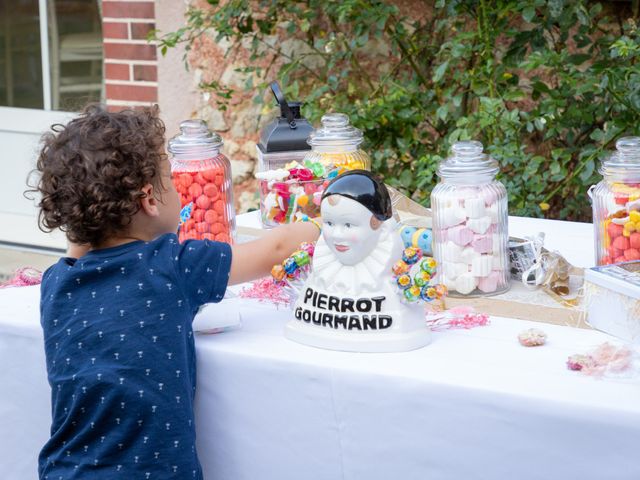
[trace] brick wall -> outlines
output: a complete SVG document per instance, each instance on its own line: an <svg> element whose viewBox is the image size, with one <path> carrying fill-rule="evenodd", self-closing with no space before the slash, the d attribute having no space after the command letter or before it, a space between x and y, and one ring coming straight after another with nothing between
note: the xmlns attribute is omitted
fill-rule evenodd
<svg viewBox="0 0 640 480"><path fill-rule="evenodd" d="M155 0L103 0L102 7L103 20L105 93L107 106L111 111L127 107L144 106L158 102L158 76L157 47L147 41L147 35L155 26Z"/></svg>

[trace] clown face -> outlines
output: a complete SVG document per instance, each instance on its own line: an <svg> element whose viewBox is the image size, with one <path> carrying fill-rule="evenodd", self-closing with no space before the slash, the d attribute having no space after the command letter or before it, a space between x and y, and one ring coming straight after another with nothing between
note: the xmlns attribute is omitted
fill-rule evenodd
<svg viewBox="0 0 640 480"><path fill-rule="evenodd" d="M356 201L341 195L331 195L323 200L321 206L321 213L323 221L323 237L328 246L342 264L352 266L361 262L375 249L381 234L381 222L374 217L368 209Z"/></svg>

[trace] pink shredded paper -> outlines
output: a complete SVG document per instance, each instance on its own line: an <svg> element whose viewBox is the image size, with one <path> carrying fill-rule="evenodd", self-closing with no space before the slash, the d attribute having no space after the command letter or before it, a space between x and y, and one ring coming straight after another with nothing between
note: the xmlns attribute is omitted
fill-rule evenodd
<svg viewBox="0 0 640 480"><path fill-rule="evenodd" d="M248 298L266 302L270 302L276 305L288 305L290 302L290 298L282 287L275 284L272 278L268 277L253 282L250 287L244 287L240 293L240 298Z"/></svg>
<svg viewBox="0 0 640 480"><path fill-rule="evenodd" d="M6 282L0 284L0 288L16 287L25 286L37 285L41 283L42 276L41 272L33 268L29 267L24 267L16 270L13 277Z"/></svg>
<svg viewBox="0 0 640 480"><path fill-rule="evenodd" d="M455 307L441 314L434 318L428 318L427 323L432 331L441 331L455 329L470 329L490 324L488 315L480 313L476 313L472 307Z"/></svg>

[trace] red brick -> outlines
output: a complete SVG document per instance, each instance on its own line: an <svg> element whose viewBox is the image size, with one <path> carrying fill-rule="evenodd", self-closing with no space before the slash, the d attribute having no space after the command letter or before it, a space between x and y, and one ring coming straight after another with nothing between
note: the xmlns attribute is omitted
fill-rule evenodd
<svg viewBox="0 0 640 480"><path fill-rule="evenodd" d="M104 22L102 28L103 26L103 38L122 39L128 39L128 23Z"/></svg>
<svg viewBox="0 0 640 480"><path fill-rule="evenodd" d="M129 2L115 2L104 0L102 4L103 12L103 17L122 18L138 18L153 19L155 18L153 2L137 2L133 1Z"/></svg>
<svg viewBox="0 0 640 480"><path fill-rule="evenodd" d="M105 59L147 60L154 60L157 58L156 53L156 47L153 45L138 44L112 43L105 41L104 46Z"/></svg>
<svg viewBox="0 0 640 480"><path fill-rule="evenodd" d="M131 25L131 31L132 39L147 39L149 34L155 27L155 23L144 23L133 22Z"/></svg>
<svg viewBox="0 0 640 480"><path fill-rule="evenodd" d="M106 84L106 98L112 100L138 101L143 102L150 102L157 101L158 87L130 85L118 85Z"/></svg>
<svg viewBox="0 0 640 480"><path fill-rule="evenodd" d="M113 80L130 80L130 72L129 65L109 63L105 63L105 78Z"/></svg>
<svg viewBox="0 0 640 480"><path fill-rule="evenodd" d="M153 65L133 65L133 80L138 81L157 81L157 67Z"/></svg>

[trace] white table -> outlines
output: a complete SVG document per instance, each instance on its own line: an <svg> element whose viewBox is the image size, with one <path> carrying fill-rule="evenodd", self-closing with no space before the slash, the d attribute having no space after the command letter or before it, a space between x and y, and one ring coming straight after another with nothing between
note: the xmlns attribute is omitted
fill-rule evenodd
<svg viewBox="0 0 640 480"><path fill-rule="evenodd" d="M318 350L286 341L281 332L289 311L252 301L230 301L240 308L243 328L217 335L197 337L198 383L196 410L199 452L207 480L279 480L478 479L640 479L640 457L637 452L640 435L640 379L593 379L565 369L566 358L612 338L601 332L551 325L540 325L549 335L548 346L527 350L517 344L516 334L535 323L493 317L490 326L472 330L435 333L432 345L417 351L397 354L357 354ZM49 391L45 375L41 335L38 322L38 288L0 290L0 469L3 480L35 479L36 455L47 437L49 422ZM520 236L546 231L548 247L561 249L575 265L590 265L593 251L589 225L512 218L511 234ZM255 217L240 217L240 223L251 224Z"/></svg>

